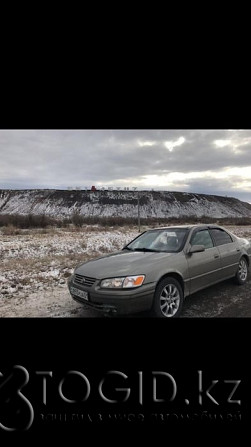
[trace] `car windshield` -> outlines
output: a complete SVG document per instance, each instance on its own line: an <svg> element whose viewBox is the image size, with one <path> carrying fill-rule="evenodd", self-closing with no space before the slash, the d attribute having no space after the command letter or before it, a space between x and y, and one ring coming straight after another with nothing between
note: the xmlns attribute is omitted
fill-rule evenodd
<svg viewBox="0 0 251 447"><path fill-rule="evenodd" d="M176 229L171 228L173 229L153 230L147 231L139 236L135 240L128 244L125 248L129 250L136 251L176 252L179 252L183 247L186 235L188 231L186 228L174 228Z"/></svg>

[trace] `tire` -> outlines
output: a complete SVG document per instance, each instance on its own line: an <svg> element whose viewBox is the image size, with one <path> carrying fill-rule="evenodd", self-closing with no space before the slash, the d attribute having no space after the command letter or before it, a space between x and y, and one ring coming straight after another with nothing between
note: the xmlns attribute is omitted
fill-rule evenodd
<svg viewBox="0 0 251 447"><path fill-rule="evenodd" d="M246 283L248 274L248 265L247 260L243 257L242 257L239 262L238 268L235 277L235 282L240 285L242 285Z"/></svg>
<svg viewBox="0 0 251 447"><path fill-rule="evenodd" d="M174 278L170 277L166 277L157 285L154 297L153 305L152 310L152 315L156 317L165 318L170 318L179 317L181 313L184 299L184 296L182 288L179 282Z"/></svg>

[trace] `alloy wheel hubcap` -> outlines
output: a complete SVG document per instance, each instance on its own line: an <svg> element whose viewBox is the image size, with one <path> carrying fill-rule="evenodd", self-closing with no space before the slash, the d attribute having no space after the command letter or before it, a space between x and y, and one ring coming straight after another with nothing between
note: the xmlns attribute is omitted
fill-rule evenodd
<svg viewBox="0 0 251 447"><path fill-rule="evenodd" d="M241 260L239 264L239 268L238 270L239 276L242 281L245 281L247 277L247 266L245 261L243 260Z"/></svg>
<svg viewBox="0 0 251 447"><path fill-rule="evenodd" d="M179 308L180 304L180 294L178 289L175 285L171 284L168 284L168 285L164 287L160 295L160 307L162 314L166 317L172 317L175 315Z"/></svg>

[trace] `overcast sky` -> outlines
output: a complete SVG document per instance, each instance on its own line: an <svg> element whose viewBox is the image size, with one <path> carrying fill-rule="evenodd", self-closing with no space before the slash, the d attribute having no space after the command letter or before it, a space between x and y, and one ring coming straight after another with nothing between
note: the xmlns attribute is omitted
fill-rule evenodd
<svg viewBox="0 0 251 447"><path fill-rule="evenodd" d="M55 188L62 189L91 186L136 187L140 189L157 189L233 196L245 201L251 202L251 130L0 130L0 189Z"/></svg>

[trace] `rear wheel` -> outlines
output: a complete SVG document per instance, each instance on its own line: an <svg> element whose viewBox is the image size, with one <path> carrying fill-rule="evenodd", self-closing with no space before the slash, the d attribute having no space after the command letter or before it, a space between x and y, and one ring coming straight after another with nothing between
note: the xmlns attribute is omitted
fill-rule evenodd
<svg viewBox="0 0 251 447"><path fill-rule="evenodd" d="M236 273L235 278L236 283L240 285L244 284L247 280L248 272L248 265L247 260L243 257L242 257L239 262L238 268Z"/></svg>
<svg viewBox="0 0 251 447"><path fill-rule="evenodd" d="M184 298L183 292L182 288L180 284L176 279L171 277L167 277L162 280L158 285L155 292L154 300L152 310L152 314L157 317L165 318L169 318L178 317L180 314L182 309Z"/></svg>

